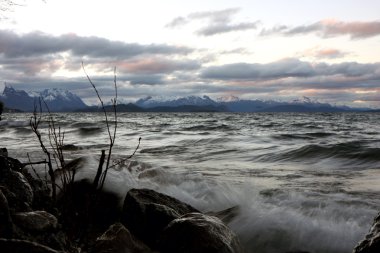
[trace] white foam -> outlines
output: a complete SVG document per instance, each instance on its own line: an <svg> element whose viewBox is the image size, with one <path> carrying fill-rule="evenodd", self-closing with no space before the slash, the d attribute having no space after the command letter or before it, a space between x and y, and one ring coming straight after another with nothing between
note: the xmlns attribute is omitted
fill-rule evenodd
<svg viewBox="0 0 380 253"><path fill-rule="evenodd" d="M308 192L296 192L277 190L272 191L268 194L261 194L262 188L250 183L238 184L233 184L226 182L218 182L205 178L201 174L181 173L174 173L161 168L151 168L136 162L132 162L123 169L119 170L109 170L105 187L119 194L122 199L130 188L150 188L174 197L192 205L202 211L219 211L236 205L240 206L240 213L229 225L239 236L243 244L249 252L273 253L295 250L302 250L317 253L338 253L351 252L355 244L360 241L368 230L375 213L377 211L361 204L360 200L346 194L327 194ZM97 158L89 157L87 167L78 173L77 178L85 177L94 178L95 172L92 168L97 168Z"/></svg>

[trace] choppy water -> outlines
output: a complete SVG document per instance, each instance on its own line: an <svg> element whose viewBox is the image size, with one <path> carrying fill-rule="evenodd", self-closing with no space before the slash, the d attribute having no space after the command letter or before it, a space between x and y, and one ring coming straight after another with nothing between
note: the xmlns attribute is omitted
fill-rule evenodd
<svg viewBox="0 0 380 253"><path fill-rule="evenodd" d="M368 230L376 213L380 210L380 114L366 113L301 114L281 113L254 113L250 114L206 113L119 113L118 135L114 150L115 158L126 158L132 153L140 136L142 140L140 148L132 160L119 166L109 177L108 187L122 194L132 187L149 187L181 199L204 211L216 211L236 205L240 207L241 212L229 225L240 237L248 252L280 253L292 250L302 250L318 253L348 253ZM81 172L84 177L93 175L101 149L107 146L108 139L103 114L89 113L55 114L56 123L65 131L65 143L70 144L65 152L67 158L86 156L88 162ZM37 161L41 154L36 138L30 130L28 121L30 114L5 114L0 124L0 134L1 146L6 146L11 156L18 157L25 161L27 152Z"/></svg>

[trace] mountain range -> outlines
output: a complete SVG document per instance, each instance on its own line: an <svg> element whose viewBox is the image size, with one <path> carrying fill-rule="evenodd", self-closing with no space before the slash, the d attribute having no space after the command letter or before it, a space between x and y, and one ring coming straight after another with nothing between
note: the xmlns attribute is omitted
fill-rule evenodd
<svg viewBox="0 0 380 253"><path fill-rule="evenodd" d="M327 103L322 103L307 97L286 102L270 100L266 101L262 100L252 100L240 99L235 96L229 96L213 99L207 96L192 96L173 98L148 96L138 100L134 103L130 103L118 104L117 110L121 112L217 112L339 112L362 111L370 111L370 108L353 108L346 106L338 106ZM45 101L51 111L82 111L87 112L100 111L99 106L88 106L83 102L81 98L67 90L57 89L47 89L40 92L27 92L23 90L17 90L10 86L6 85L0 99L5 105L5 107L23 111L33 111L34 105L41 98ZM106 105L106 110L111 111L113 106Z"/></svg>
<svg viewBox="0 0 380 253"><path fill-rule="evenodd" d="M4 92L0 95L0 99L4 104L6 108L10 108L16 110L26 111L26 112L34 110L34 106L39 104L39 98L41 98L47 105L50 111L58 112L63 111L74 111L74 110L86 108L87 106L80 97L66 90L54 88L55 89L46 89L40 92L27 92L23 90L15 90L12 86L6 85L3 91ZM45 108L44 104L42 107Z"/></svg>
<svg viewBox="0 0 380 253"><path fill-rule="evenodd" d="M270 100L266 101L262 100L251 100L239 99L238 97L234 96L221 97L214 100L207 96L200 97L192 96L177 98L166 98L160 97L154 98L150 96L137 100L135 104L138 106L147 110L151 110L157 108L165 108L165 111L170 111L170 108L173 108L181 106L194 106L203 107L207 106L214 111L243 112L336 112L359 111L368 111L368 108L353 108L345 106L337 106L326 103L322 103L307 97L303 97L292 101L286 102Z"/></svg>

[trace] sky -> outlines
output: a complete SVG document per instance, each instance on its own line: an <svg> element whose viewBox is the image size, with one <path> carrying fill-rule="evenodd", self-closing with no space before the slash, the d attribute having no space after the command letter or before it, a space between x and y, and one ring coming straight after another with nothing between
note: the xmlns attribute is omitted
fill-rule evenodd
<svg viewBox="0 0 380 253"><path fill-rule="evenodd" d="M358 107L380 108L380 0L331 0L327 1L295 0L282 1L278 0L194 0L190 1L168 0L155 1L141 0L137 1L121 0L15 0L16 5L8 6L6 0L0 0L0 91L6 83L18 89L39 91L49 87L67 89L77 94L88 104L96 103L96 96L87 80L81 63L106 101L114 97L114 69L116 73L119 100L134 101L145 96L162 96L167 97L196 95L200 96L207 95L213 98L233 95L243 99L255 99L288 101L304 96L323 102Z"/></svg>

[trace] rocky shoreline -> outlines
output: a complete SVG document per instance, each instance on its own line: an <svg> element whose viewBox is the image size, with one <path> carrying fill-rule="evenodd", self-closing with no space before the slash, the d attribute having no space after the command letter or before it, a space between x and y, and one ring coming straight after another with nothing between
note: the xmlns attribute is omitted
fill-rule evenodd
<svg viewBox="0 0 380 253"><path fill-rule="evenodd" d="M94 253L116 252L147 253L155 252L168 253L245 253L237 237L224 222L231 218L238 209L232 208L217 213L205 214L191 206L171 197L149 189L132 189L126 194L122 207L118 196L109 192L95 192L90 181L83 180L72 183L69 191L59 195L56 201L52 199L49 185L46 181L31 174L20 161L8 156L6 152L0 152L0 248L2 253L54 253L58 252L77 253L83 252ZM355 247L353 253L369 253L380 252L380 216L378 216L366 238Z"/></svg>

